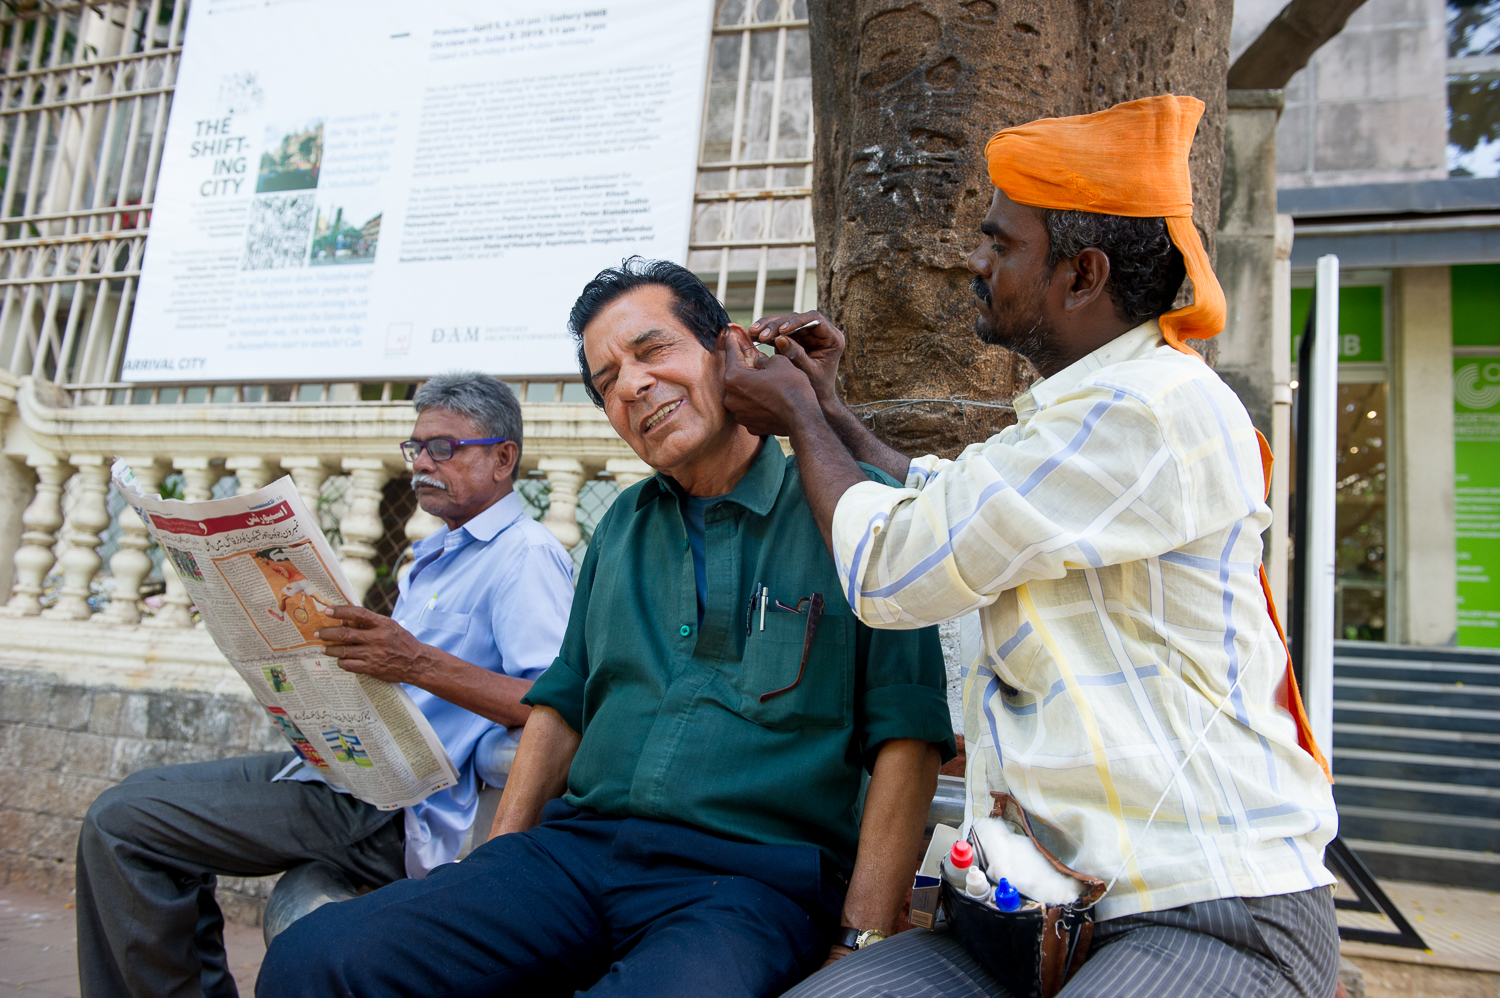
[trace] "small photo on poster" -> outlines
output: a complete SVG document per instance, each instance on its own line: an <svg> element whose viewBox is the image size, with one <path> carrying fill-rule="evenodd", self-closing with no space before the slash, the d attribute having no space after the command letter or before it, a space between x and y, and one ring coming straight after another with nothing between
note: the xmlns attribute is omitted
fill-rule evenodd
<svg viewBox="0 0 1500 998"><path fill-rule="evenodd" d="M312 189L317 188L323 153L323 121L315 118L302 127L284 132L274 127L268 128L266 142L267 149L261 157L256 186L256 193L265 193Z"/></svg>
<svg viewBox="0 0 1500 998"><path fill-rule="evenodd" d="M244 255L241 270L264 270L303 267L307 261L315 211L315 193L287 195L282 194L258 196L251 200Z"/></svg>
<svg viewBox="0 0 1500 998"><path fill-rule="evenodd" d="M372 214L353 205L338 204L336 198L330 198L329 203L319 206L309 262L313 266L348 264L370 264L375 261L383 213L376 209Z"/></svg>

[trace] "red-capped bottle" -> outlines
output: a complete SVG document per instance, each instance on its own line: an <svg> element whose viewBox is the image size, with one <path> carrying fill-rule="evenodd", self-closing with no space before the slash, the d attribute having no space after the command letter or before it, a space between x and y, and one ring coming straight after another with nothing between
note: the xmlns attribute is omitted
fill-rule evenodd
<svg viewBox="0 0 1500 998"><path fill-rule="evenodd" d="M960 840L952 846L949 853L940 863L941 873L953 888L961 893L965 890L967 874L974 861L974 849L968 842Z"/></svg>

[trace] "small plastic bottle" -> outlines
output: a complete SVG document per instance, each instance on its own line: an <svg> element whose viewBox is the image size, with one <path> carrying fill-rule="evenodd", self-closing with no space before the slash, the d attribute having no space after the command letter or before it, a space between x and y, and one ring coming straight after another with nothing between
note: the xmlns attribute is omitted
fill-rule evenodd
<svg viewBox="0 0 1500 998"><path fill-rule="evenodd" d="M967 872L965 892L969 897L980 901L988 901L992 892L991 886L985 874L975 866L970 866Z"/></svg>
<svg viewBox="0 0 1500 998"><path fill-rule="evenodd" d="M949 853L940 863L942 875L954 889L961 892L965 890L967 873L972 866L974 857L973 847L967 842L961 840L954 843Z"/></svg>
<svg viewBox="0 0 1500 998"><path fill-rule="evenodd" d="M993 904L1001 911L1009 912L1018 910L1023 905L1018 893L1006 878L1001 878L994 890Z"/></svg>

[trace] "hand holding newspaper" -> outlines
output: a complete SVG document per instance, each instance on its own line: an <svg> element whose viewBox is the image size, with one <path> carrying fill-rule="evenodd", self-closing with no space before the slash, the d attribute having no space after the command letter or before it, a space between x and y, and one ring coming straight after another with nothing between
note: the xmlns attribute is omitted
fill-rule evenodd
<svg viewBox="0 0 1500 998"><path fill-rule="evenodd" d="M341 669L314 635L319 628L344 624L325 614L330 607L350 604L350 586L315 518L309 513L289 476L247 495L199 502L168 500L142 492L127 464L117 460L112 469L115 484L160 546L198 608L207 630L299 755L330 784L384 810L408 806L458 782L458 774L433 729L402 687Z"/></svg>

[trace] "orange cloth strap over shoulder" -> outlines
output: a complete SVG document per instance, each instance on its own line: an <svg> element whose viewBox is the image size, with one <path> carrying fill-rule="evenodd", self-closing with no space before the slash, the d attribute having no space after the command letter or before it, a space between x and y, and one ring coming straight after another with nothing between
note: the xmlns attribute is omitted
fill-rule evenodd
<svg viewBox="0 0 1500 998"><path fill-rule="evenodd" d="M1170 239L1182 254L1193 291L1193 304L1160 316L1163 338L1182 353L1197 354L1184 340L1210 338L1224 329L1227 303L1191 217L1193 203L1188 158L1197 124L1206 106L1197 98L1167 95L1126 102L1095 114L1038 120L1001 131L990 140L985 149L991 182L1017 203L1039 207L1135 217L1164 217Z"/></svg>
<svg viewBox="0 0 1500 998"><path fill-rule="evenodd" d="M1286 637L1274 601L1263 563L1260 569L1260 579L1268 610L1286 652L1286 671L1282 706L1292 714L1297 726L1299 744L1320 766L1329 780L1333 782L1331 767L1316 743L1300 694ZM1267 497L1271 487L1271 472L1274 459L1270 445L1257 429Z"/></svg>

